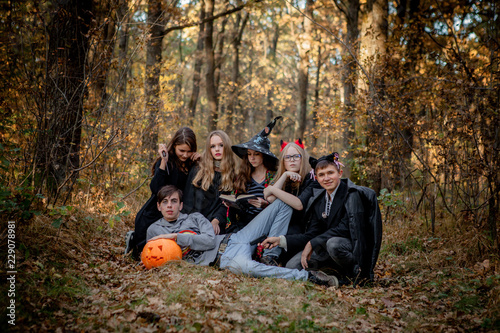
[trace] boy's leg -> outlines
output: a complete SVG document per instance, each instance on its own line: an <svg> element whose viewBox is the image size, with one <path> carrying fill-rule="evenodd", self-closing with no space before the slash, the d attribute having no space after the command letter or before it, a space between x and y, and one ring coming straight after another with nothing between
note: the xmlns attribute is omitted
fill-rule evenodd
<svg viewBox="0 0 500 333"><path fill-rule="evenodd" d="M328 253L324 252L320 254L318 254L314 251L311 256L308 262L308 270L317 270L323 267L328 266L332 263ZM294 256L286 263L286 267L292 269L299 269L299 270L303 269L301 261L302 251L301 251Z"/></svg>
<svg viewBox="0 0 500 333"><path fill-rule="evenodd" d="M353 249L351 240L346 238L340 237L333 237L328 240L326 244L327 246L327 250L331 258L339 265L343 268L347 269L351 268L354 264L355 260L354 261Z"/></svg>
<svg viewBox="0 0 500 333"><path fill-rule="evenodd" d="M295 269L302 269L301 259L302 251L300 251L300 252L293 256L286 264L286 268Z"/></svg>

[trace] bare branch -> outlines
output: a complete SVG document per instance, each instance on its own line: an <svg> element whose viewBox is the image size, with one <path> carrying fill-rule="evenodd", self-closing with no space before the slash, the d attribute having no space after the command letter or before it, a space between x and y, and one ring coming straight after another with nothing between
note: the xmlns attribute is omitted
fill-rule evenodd
<svg viewBox="0 0 500 333"><path fill-rule="evenodd" d="M240 11L245 8L255 3L261 2L263 0L256 0L236 7L232 9L226 11L204 19L200 21L196 22L189 23L182 25L170 27L164 30L163 35L167 35L170 32L175 30L179 30L195 26L201 25L207 22L215 20L221 17L223 17L234 13Z"/></svg>

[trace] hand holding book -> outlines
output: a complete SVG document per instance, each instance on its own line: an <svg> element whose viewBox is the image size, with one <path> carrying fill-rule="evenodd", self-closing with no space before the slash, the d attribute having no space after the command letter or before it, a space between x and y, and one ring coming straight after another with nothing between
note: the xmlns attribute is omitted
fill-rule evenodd
<svg viewBox="0 0 500 333"><path fill-rule="evenodd" d="M227 194L223 194L219 196L224 202L227 205L238 209L242 209L242 204L244 201L248 201L250 199L257 199L258 197L254 195L248 194L243 194L236 196L232 194L226 195Z"/></svg>

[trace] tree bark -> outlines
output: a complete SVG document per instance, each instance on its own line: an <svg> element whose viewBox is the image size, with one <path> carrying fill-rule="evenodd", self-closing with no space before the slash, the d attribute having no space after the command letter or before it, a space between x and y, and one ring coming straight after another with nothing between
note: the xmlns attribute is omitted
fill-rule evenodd
<svg viewBox="0 0 500 333"><path fill-rule="evenodd" d="M361 94L363 91L369 99L373 100L377 99L381 101L384 99L383 92L384 73L383 68L386 59L387 49L386 45L388 24L387 20L388 14L388 0L368 0L362 14L362 28L361 30L359 60L364 69L364 73L359 69L358 82L358 88ZM367 134L365 140L368 148L372 137L383 138L383 130L381 126L385 121L379 116L375 116L374 108L377 108L377 103L367 103L367 109L368 121L366 130ZM368 169L369 179L372 179L372 187L378 194L384 186L386 173L382 171L377 163L374 163L373 167ZM374 85L370 86L369 81ZM374 159L378 160L378 156Z"/></svg>
<svg viewBox="0 0 500 333"><path fill-rule="evenodd" d="M122 0L118 12L118 21L120 22L120 26L118 38L118 62L119 66L117 69L118 75L117 104L121 104L118 108L117 119L118 123L123 117L130 104L130 100L126 98L127 94L127 84L130 68L127 64L127 57L129 37L129 27L130 13L128 9L128 0Z"/></svg>
<svg viewBox="0 0 500 333"><path fill-rule="evenodd" d="M210 132L216 129L218 121L218 99L215 81L215 59L213 41L214 24L212 19L211 21L206 22L205 46L206 64L207 64L206 71L206 89L208 104L209 115L208 128ZM208 18L212 17L214 12L214 0L205 0L205 11Z"/></svg>
<svg viewBox="0 0 500 333"><path fill-rule="evenodd" d="M295 137L304 139L305 132L307 124L307 102L309 82L309 54L312 42L311 33L312 28L310 19L303 17L303 31L299 36L297 45L299 53L300 60L298 64L298 82L299 104L296 127ZM312 18L313 14L313 6L314 0L307 0L305 11L307 17Z"/></svg>
<svg viewBox="0 0 500 333"><path fill-rule="evenodd" d="M95 47L92 53L91 63L93 63L94 70L92 74L94 83L95 96L98 106L97 118L98 118L105 114L108 103L109 96L106 85L113 52L113 48L116 28L116 8L113 8L110 1L100 1L94 10L98 23L98 27L102 27L100 35L96 36Z"/></svg>
<svg viewBox="0 0 500 333"><path fill-rule="evenodd" d="M314 100L312 120L313 122L313 128L316 129L317 127L317 110L319 106L320 96L319 98L320 82L320 78L322 63L322 53L321 40L319 40L318 50L317 67L315 84L314 93ZM318 138L316 134L315 133L310 136L312 140L311 145L312 147L316 147Z"/></svg>
<svg viewBox="0 0 500 333"><path fill-rule="evenodd" d="M215 69L214 74L215 90L219 96L219 87L221 72L221 68L223 60L223 54L225 37L226 37L225 33L225 29L228 19L227 15L221 23L221 28L218 34L217 42L217 46L214 53L214 57Z"/></svg>
<svg viewBox="0 0 500 333"><path fill-rule="evenodd" d="M36 177L36 185L40 188L45 185L48 191L48 197L56 200L62 186L70 176L75 180L79 173L71 172L80 166L80 147L82 130L83 102L87 93L86 68L86 59L89 46L89 30L93 17L92 0L70 0L59 4L47 28L49 38L46 80L45 100L41 110L41 115L38 119L38 136L36 142L36 155L35 159Z"/></svg>
<svg viewBox="0 0 500 333"><path fill-rule="evenodd" d="M388 0L368 0L362 16L362 23L360 43L359 60L361 64L364 68L372 82L377 83L381 81L379 76L381 67L387 52L386 42L387 38L388 24L387 20L388 14ZM361 71L359 73L357 86L359 90L369 91L370 88L367 79ZM378 92L373 90L369 92L372 95Z"/></svg>
<svg viewBox="0 0 500 333"><path fill-rule="evenodd" d="M155 152L158 139L157 124L157 120L158 114L161 108L161 101L159 97L160 91L160 70L162 59L162 42L164 36L162 26L165 21L164 15L162 9L162 4L161 0L148 0L148 15L147 22L150 34L150 37L147 43L146 70L145 91L145 100L146 98L145 108L146 122L142 142L142 146L149 156L151 161L157 152Z"/></svg>
<svg viewBox="0 0 500 333"><path fill-rule="evenodd" d="M343 61L344 65L342 71L343 98L344 108L347 125L343 137L344 141L343 144L345 150L349 149L351 143L354 138L355 128L354 100L356 76L356 67L355 62L350 53L357 55L357 41L359 32L358 25L358 20L360 5L359 0L349 0L345 2L339 1L337 0L336 3L338 7L343 13L346 20L347 32L346 34L345 45L343 49ZM346 173L347 177L350 171L346 168Z"/></svg>
<svg viewBox="0 0 500 333"><path fill-rule="evenodd" d="M239 93L239 80L240 48L241 42L244 29L248 20L249 15L247 11L242 18L241 13L237 13L234 28L234 36L231 43L232 49L232 64L233 64L232 68L229 99L227 108L228 124L228 133L232 132L236 115L236 107L238 99Z"/></svg>
<svg viewBox="0 0 500 333"><path fill-rule="evenodd" d="M201 69L203 65L203 54L205 34L205 24L200 24L199 30L198 37L197 47L195 55L195 60L193 78L193 84L191 96L188 106L189 111L190 115L189 123L193 126L196 113L196 108L200 90L201 73ZM205 17L205 4L204 0L201 0L200 5L200 21L203 21Z"/></svg>

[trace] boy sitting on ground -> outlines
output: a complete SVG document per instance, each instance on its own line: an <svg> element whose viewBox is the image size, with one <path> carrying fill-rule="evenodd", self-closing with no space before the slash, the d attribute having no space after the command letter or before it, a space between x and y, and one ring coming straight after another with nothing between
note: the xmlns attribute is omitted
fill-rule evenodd
<svg viewBox="0 0 500 333"><path fill-rule="evenodd" d="M339 285L335 276L329 276L322 272L308 271L266 265L250 259L257 245L250 244L253 240L270 233L271 226L285 231L288 227L288 218L271 219L266 217L273 216L286 205L279 199L265 209L270 210L269 214L260 214L241 230L235 234L215 235L211 223L199 213L181 214L182 204L182 192L170 184L158 191L158 208L164 217L151 225L147 232L147 240L162 238L175 240L182 249L189 246L192 251L191 261L196 264L220 266L221 269L227 268L234 272L260 277L273 277L297 280L310 281L317 284L335 286ZM190 230L197 233L180 233L184 230ZM239 263L235 267L234 263Z"/></svg>
<svg viewBox="0 0 500 333"><path fill-rule="evenodd" d="M382 232L381 217L375 192L368 188L356 185L347 179L341 179L342 173L341 164L338 160L338 153L333 153L318 159L310 158L310 163L315 171L316 178L322 189L313 189L313 194L308 203L306 210L307 225L305 233L268 238L262 244L264 248L271 248L279 246L289 252L296 253L286 264L286 268L297 269L312 269L333 270L336 276L341 278L340 283L347 283L347 280L373 280L373 269L377 260L381 242Z"/></svg>

